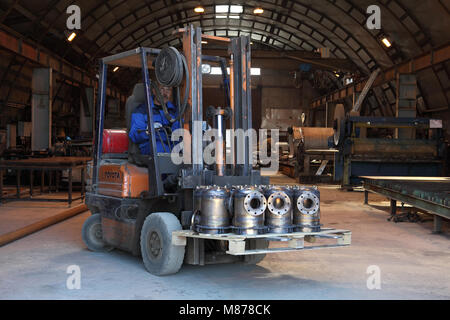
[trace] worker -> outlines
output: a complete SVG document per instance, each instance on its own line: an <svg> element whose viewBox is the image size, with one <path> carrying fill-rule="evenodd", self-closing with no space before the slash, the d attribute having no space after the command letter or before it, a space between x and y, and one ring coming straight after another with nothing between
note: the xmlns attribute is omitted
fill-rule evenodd
<svg viewBox="0 0 450 320"><path fill-rule="evenodd" d="M173 147L174 143L170 141L172 131L173 131L181 127L180 122L176 121L171 124L164 114L163 108L157 98L155 92L152 94L154 105L152 109L152 113L155 131L156 147L158 153L169 153ZM150 154L150 146L148 130L147 105L141 103L134 111L131 116L131 125L129 135L130 139L139 146L140 154L145 155ZM167 107L168 112L173 119L177 118L178 114L177 108L172 104L172 88L160 85L158 85L162 97Z"/></svg>

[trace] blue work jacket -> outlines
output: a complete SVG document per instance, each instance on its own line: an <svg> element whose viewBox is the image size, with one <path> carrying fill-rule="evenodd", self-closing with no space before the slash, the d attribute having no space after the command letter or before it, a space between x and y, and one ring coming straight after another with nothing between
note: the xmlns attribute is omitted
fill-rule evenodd
<svg viewBox="0 0 450 320"><path fill-rule="evenodd" d="M167 134L171 135L171 132L181 127L180 122L176 120L171 126L169 121L165 117L164 112L161 106L155 105L152 109L153 113L153 120L155 127L156 148L158 153L170 153L171 150L176 143L171 141ZM148 123L147 108L145 104L140 104L131 115L131 123L129 135L130 138L134 143L138 144L141 154L146 155L150 154L150 146L149 135L145 132L148 128ZM170 101L166 103L169 114L174 118L178 116L176 108ZM166 132L162 128L157 129L158 126L166 127Z"/></svg>

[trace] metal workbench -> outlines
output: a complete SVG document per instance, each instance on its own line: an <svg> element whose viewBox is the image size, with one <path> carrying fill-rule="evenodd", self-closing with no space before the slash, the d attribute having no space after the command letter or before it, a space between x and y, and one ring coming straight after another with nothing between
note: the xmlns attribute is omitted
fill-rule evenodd
<svg viewBox="0 0 450 320"><path fill-rule="evenodd" d="M434 232L441 232L442 218L450 219L450 177L404 177L400 176L396 177L388 176L362 176L363 185L365 192L364 203L368 204L368 191L373 192L388 197L391 202L391 214L396 215L396 202L399 201L421 210L425 211L433 215L434 219Z"/></svg>
<svg viewBox="0 0 450 320"><path fill-rule="evenodd" d="M4 201L37 201L68 202L69 207L74 200L83 200L85 195L84 175L87 163L92 158L86 157L50 157L48 158L35 158L15 160L4 160L0 161L0 204ZM34 197L33 188L34 190L34 171L41 171L41 177L40 194L44 193L45 174L47 173L48 186L47 190L49 193L53 191L59 192L59 182L57 174L64 170L68 170L68 197L63 199L57 198L52 198ZM3 197L3 178L5 170L16 170L16 195ZM72 192L73 187L72 178L73 170L81 169L81 193L79 197L73 199ZM22 171L29 171L29 197L21 197L20 186L21 188L21 177ZM52 187L53 174L55 177L55 183Z"/></svg>

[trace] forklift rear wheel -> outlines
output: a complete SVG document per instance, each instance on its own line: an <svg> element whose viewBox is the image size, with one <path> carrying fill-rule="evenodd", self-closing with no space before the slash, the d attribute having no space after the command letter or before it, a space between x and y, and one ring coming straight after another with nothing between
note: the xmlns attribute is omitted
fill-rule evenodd
<svg viewBox="0 0 450 320"><path fill-rule="evenodd" d="M269 246L269 241L262 239L249 239L246 244L246 249L267 249ZM260 262L265 258L266 254L256 254L254 255L245 255L244 258L244 262L247 264L256 264Z"/></svg>
<svg viewBox="0 0 450 320"><path fill-rule="evenodd" d="M84 223L82 229L82 238L84 243L85 243L89 250L97 252L101 252L110 251L114 249L114 247L106 245L104 241L102 236L101 215L97 213L91 215Z"/></svg>
<svg viewBox="0 0 450 320"><path fill-rule="evenodd" d="M178 219L174 214L166 212L151 213L145 220L141 232L140 241L142 258L147 271L155 275L168 275L178 272L182 265L184 258L185 246L178 246L172 245L172 232L183 229Z"/></svg>

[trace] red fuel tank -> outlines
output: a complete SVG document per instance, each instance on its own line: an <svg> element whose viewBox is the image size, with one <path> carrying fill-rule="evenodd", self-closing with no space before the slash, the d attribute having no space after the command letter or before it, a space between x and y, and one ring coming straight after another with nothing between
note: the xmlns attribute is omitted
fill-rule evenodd
<svg viewBox="0 0 450 320"><path fill-rule="evenodd" d="M103 129L103 138L102 153L124 153L128 151L129 138L126 130L112 129Z"/></svg>

